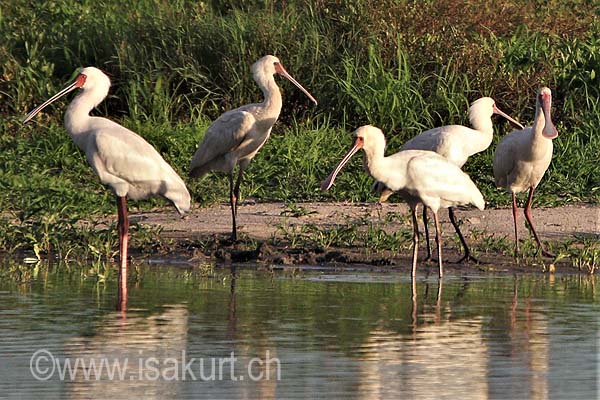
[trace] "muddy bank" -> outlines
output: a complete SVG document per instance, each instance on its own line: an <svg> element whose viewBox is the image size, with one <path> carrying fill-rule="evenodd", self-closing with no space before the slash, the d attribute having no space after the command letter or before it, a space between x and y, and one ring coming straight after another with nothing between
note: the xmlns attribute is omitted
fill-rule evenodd
<svg viewBox="0 0 600 400"><path fill-rule="evenodd" d="M408 270L410 263L410 216L408 207L404 204L348 203L300 203L289 205L282 203L255 203L247 202L239 206L238 216L240 241L234 245L228 239L231 227L230 210L228 205L223 204L194 209L183 219L171 210L131 214L132 221L147 225L161 227L160 237L174 243L179 255L190 260L212 260L228 262L256 262L273 265L361 265ZM518 266L509 251L514 240L511 209L469 210L457 210L463 232L483 264L446 264L447 272L469 270L473 272L547 270L555 260L539 257L527 259ZM589 205L577 205L552 208L534 209L534 218L538 232L543 239L554 243L570 241L576 238L597 238L600 233L600 207ZM329 246L326 239L319 240L318 236L325 236L350 229L354 232L375 227L388 233L403 232L402 238L398 240L396 251L370 249L366 246L354 244ZM446 211L440 211L444 243L444 259L450 261L460 259L461 251ZM522 213L519 228L520 239L529 239ZM557 272L565 268L572 270L570 260L564 259L556 263ZM420 265L420 270L437 272L435 261ZM421 257L426 251L421 247Z"/></svg>

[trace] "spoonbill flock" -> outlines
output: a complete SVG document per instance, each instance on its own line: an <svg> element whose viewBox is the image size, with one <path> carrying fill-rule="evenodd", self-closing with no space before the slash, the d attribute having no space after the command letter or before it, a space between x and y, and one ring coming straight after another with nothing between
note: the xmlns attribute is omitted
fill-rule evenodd
<svg viewBox="0 0 600 400"><path fill-rule="evenodd" d="M416 211L418 205L422 204L433 211L436 234L439 276L443 277L443 268L441 244L441 233L438 216L438 209L471 204L483 211L485 205L483 196L467 174L452 162L433 151L421 150L404 150L387 157L383 156L386 143L382 131L378 128L371 126L362 126L355 131L356 138L353 146L323 183L320 189L328 190L332 185L337 175L343 167L355 153L362 149L365 154L365 166L372 177L394 192L398 192L411 208L413 224L413 243L412 276L416 275L418 240L418 227Z"/></svg>
<svg viewBox="0 0 600 400"><path fill-rule="evenodd" d="M524 129L522 125L497 107L494 100L489 97L483 97L473 102L469 109L469 119L473 128L466 127L461 125L451 125L434 128L426 131L409 140L402 146L400 150L426 150L436 152L461 169L469 157L485 150L491 145L493 138L493 127L491 117L495 114L505 117L515 128ZM448 207L449 217L464 249L465 254L457 263L464 261L479 261L473 257L456 221L452 206ZM375 191L383 194L379 201L385 201L393 192L378 181L374 185ZM427 247L427 260L431 257L427 224L427 207L423 207L423 217Z"/></svg>
<svg viewBox="0 0 600 400"><path fill-rule="evenodd" d="M493 166L496 185L512 194L515 231L515 254L518 254L516 193L529 190L529 195L523 212L538 245L544 255L553 256L544 247L534 227L531 210L534 191L551 163L553 147L552 141L558 134L551 120L551 90L545 87L538 90L534 125L526 128L498 108L493 98L483 97L473 102L469 109L469 118L472 128L459 125L442 126L425 131L405 143L399 152L385 157L386 140L381 129L368 125L355 130L353 146L322 184L321 190L329 190L344 166L356 152L363 150L366 170L375 180L374 188L381 193L380 201L384 201L395 192L410 206L413 225L412 277L416 275L419 238L417 207L422 204L427 244L427 259L431 256L427 226L427 207L433 212L439 276L443 277L442 243L438 210L446 207L453 225L464 249L464 255L459 261L477 261L472 255L452 211L455 206L471 205L481 210L485 207L484 198L472 179L461 169L470 156L488 149L493 139L492 116L497 113L518 129L503 138L496 149ZM110 87L110 79L96 67L86 67L81 70L73 82L33 110L22 120L25 124L52 102L76 89L81 90L66 109L64 126L76 145L85 153L87 161L102 182L110 188L116 197L120 257L119 280L122 294L126 300L128 229L127 197L137 200L160 196L170 201L181 215L190 210L191 198L183 180L153 147L136 133L106 118L90 116L90 111L106 98ZM200 178L213 171L227 173L229 178L229 198L232 220L231 240L237 241L237 208L242 177L250 162L267 141L282 109L282 96L274 75L283 76L298 88L316 105L318 101L287 72L277 57L266 55L252 65L252 75L264 97L261 103L250 104L225 112L210 125L190 162L189 177ZM237 179L233 178L237 167Z"/></svg>

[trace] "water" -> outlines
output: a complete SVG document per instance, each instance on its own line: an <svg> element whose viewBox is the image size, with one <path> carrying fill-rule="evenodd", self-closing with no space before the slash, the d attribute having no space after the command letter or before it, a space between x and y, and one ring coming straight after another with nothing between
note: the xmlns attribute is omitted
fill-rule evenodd
<svg viewBox="0 0 600 400"><path fill-rule="evenodd" d="M116 282L99 283L72 272L49 272L24 285L5 278L0 284L0 397L41 398L205 398L422 398L426 399L545 398L593 399L598 397L598 311L597 278L584 276L485 276L445 278L441 288L435 279L420 279L413 288L409 279L399 273L335 272L270 273L238 270L234 280L225 268L207 279L182 268L144 266L130 283L128 311L115 312ZM110 376L109 366L121 367Z"/></svg>

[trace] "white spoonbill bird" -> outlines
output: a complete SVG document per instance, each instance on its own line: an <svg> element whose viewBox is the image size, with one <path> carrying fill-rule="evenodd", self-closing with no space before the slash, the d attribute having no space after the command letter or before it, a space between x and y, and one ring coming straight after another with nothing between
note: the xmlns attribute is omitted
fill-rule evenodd
<svg viewBox="0 0 600 400"><path fill-rule="evenodd" d="M417 204L422 204L432 210L434 217L438 255L439 277L443 276L441 241L441 233L438 218L438 209L471 204L483 211L485 204L483 196L466 173L453 163L435 152L423 150L405 150L386 157L384 153L386 143L385 138L381 130L375 127L367 125L359 128L355 131L355 144L323 183L321 189L326 190L331 187L338 173L354 154L363 148L365 154L365 166L372 177L394 192L398 192L411 208L413 223L413 243L412 274L415 278L418 249L418 226L416 212Z"/></svg>
<svg viewBox="0 0 600 400"><path fill-rule="evenodd" d="M493 165L493 170L496 186L500 188L506 188L512 194L512 204L515 238L515 257L518 253L519 249L517 229L517 205L516 194L528 190L529 194L524 210L525 217L530 226L535 239L543 254L550 257L555 257L552 253L546 251L534 227L531 210L534 191L551 163L553 151L553 140L559 135L551 119L551 105L552 97L551 90L543 86L537 93L535 119L532 127L528 127L518 131L514 131L504 137L496 148Z"/></svg>
<svg viewBox="0 0 600 400"><path fill-rule="evenodd" d="M523 129L522 125L497 107L493 98L483 97L474 101L469 108L469 118L472 128L460 125L449 125L430 129L412 138L403 145L400 150L427 150L436 152L460 168L464 165L470 156L483 151L489 147L493 139L493 128L492 117L495 113L505 118L516 128ZM478 262L476 258L472 256L469 248L456 221L452 207L448 207L450 220L460 240L465 252L463 257L456 262L471 261ZM373 186L374 191L381 194L380 201L385 201L393 192L379 182L375 182ZM427 247L427 260L431 258L427 222L427 207L423 208L423 217Z"/></svg>
<svg viewBox="0 0 600 400"><path fill-rule="evenodd" d="M282 105L282 97L273 75L278 74L288 79L308 96L316 105L318 101L287 72L277 57L267 54L252 65L253 78L265 96L262 103L249 104L229 111L223 114L210 125L192 159L190 165L190 176L199 178L211 171L225 172L229 175L230 187L230 201L232 217L232 240L237 240L237 227L236 223L237 209L237 202L243 173L252 159L266 142L281 111ZM234 169L239 166L238 178L234 186Z"/></svg>
<svg viewBox="0 0 600 400"><path fill-rule="evenodd" d="M89 112L107 97L111 81L102 71L94 67L87 67L82 69L73 82L32 111L24 118L23 123L27 123L45 107L64 95L76 89L81 89L81 93L75 97L68 107L65 116L65 128L78 147L85 152L87 161L99 177L102 183L109 186L116 195L118 215L118 228L120 244L120 258L119 281L126 286L127 272L128 233L129 222L127 212L126 196L134 200L143 199L152 196L161 196L171 201L181 215L190 210L190 195L183 181L173 169L149 143L132 131L106 118L89 116Z"/></svg>

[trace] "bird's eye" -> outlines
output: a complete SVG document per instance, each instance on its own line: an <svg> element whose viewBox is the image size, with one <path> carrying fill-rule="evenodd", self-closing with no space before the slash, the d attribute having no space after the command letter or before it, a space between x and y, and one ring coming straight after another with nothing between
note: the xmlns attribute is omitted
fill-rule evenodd
<svg viewBox="0 0 600 400"><path fill-rule="evenodd" d="M284 69L280 62L275 62L273 63L275 71L275 72L279 74L285 74L285 70Z"/></svg>

